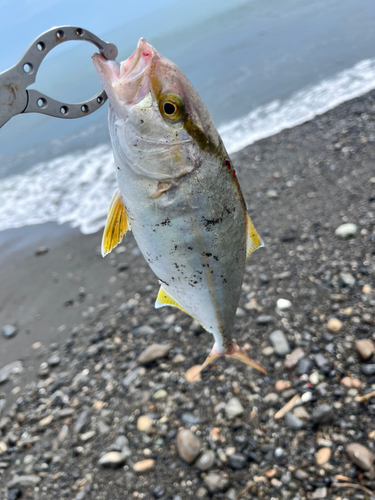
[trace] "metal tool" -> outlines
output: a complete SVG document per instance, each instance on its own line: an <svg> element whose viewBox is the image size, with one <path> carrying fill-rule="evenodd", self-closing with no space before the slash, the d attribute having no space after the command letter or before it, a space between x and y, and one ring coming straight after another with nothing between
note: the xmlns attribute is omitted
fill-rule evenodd
<svg viewBox="0 0 375 500"><path fill-rule="evenodd" d="M14 66L0 74L0 128L16 114L35 112L66 119L79 118L90 114L100 108L107 99L107 95L103 90L87 101L74 104L64 103L53 99L33 89L27 91L27 87L35 82L37 72L43 60L52 49L67 41L73 40L77 41L82 40L93 43L104 57L113 61L118 55L117 47L113 44L105 42L89 31L78 27L70 26L61 26L49 30L40 35L31 45L19 62Z"/></svg>

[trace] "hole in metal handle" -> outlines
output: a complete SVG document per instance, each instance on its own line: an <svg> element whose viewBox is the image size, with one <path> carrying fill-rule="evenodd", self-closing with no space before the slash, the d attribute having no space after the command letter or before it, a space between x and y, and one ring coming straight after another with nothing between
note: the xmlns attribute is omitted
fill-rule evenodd
<svg viewBox="0 0 375 500"><path fill-rule="evenodd" d="M34 69L32 64L30 63L26 63L23 65L23 69L24 73L28 74L32 74Z"/></svg>
<svg viewBox="0 0 375 500"><path fill-rule="evenodd" d="M36 46L39 51L43 52L46 48L45 43L41 41L37 43Z"/></svg>
<svg viewBox="0 0 375 500"><path fill-rule="evenodd" d="M58 30L56 33L56 37L59 39L63 39L65 36L65 34L63 30Z"/></svg>
<svg viewBox="0 0 375 500"><path fill-rule="evenodd" d="M67 115L69 111L69 108L68 107L64 105L64 107L63 105L60 109L60 113L63 115Z"/></svg>
<svg viewBox="0 0 375 500"><path fill-rule="evenodd" d="M98 104L102 104L104 100L102 96L98 96L100 97L97 97L97 102Z"/></svg>
<svg viewBox="0 0 375 500"><path fill-rule="evenodd" d="M81 106L81 111L84 113L88 113L89 111L89 107L85 104Z"/></svg>
<svg viewBox="0 0 375 500"><path fill-rule="evenodd" d="M76 28L75 32L78 37L82 37L84 34L84 30L81 28Z"/></svg>
<svg viewBox="0 0 375 500"><path fill-rule="evenodd" d="M44 98L39 98L37 101L37 106L41 109L45 109L47 106L47 100Z"/></svg>

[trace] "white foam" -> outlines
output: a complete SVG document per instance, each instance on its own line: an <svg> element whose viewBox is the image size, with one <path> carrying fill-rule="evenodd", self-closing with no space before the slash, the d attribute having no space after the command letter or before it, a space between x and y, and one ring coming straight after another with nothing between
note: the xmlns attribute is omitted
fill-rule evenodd
<svg viewBox="0 0 375 500"><path fill-rule="evenodd" d="M285 129L299 125L329 110L346 101L364 94L375 88L375 59L369 59L360 62L351 68L341 72L331 78L324 80L318 84L302 90L294 94L289 98L283 101L277 100L259 107L243 117L235 120L219 128L219 131L229 153L235 152L256 141L273 135Z"/></svg>
<svg viewBox="0 0 375 500"><path fill-rule="evenodd" d="M110 201L117 184L111 148L107 146L98 146L83 153L63 156L48 162L40 163L25 173L0 180L0 230L53 221L60 223L68 222L85 234L95 232L104 226ZM307 121L347 100L362 95L375 87L375 59L363 61L329 79L323 81L317 85L300 91L283 101L277 100L258 108L242 118L220 127L220 133L229 152L235 152L256 141Z"/></svg>

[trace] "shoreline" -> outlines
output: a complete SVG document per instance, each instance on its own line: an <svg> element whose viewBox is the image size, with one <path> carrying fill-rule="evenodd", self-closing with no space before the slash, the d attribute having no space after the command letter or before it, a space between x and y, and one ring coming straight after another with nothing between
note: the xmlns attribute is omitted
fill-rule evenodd
<svg viewBox="0 0 375 500"><path fill-rule="evenodd" d="M36 236L32 227L16 230L3 237L5 248L0 267L0 325L17 323L19 331L13 339L1 338L0 367L21 357L25 369L0 385L6 403L0 410L5 421L0 439L6 443L7 466L0 470L0 498L8 498L6 485L13 484L29 498L55 498L54 475L61 494L71 498L104 499L132 495L136 498L199 498L213 496L217 499L235 498L251 479L270 470L276 471L256 487L263 498L307 499L336 497L343 492L331 486L334 474L347 475L358 485L362 476L345 453L347 443L360 443L373 451L373 398L366 407L355 398L374 390L375 364L371 354L366 363L358 356L356 339L374 340L375 293L363 291L375 289L374 234L375 219L375 90L294 128L255 143L232 156L250 214L266 246L248 259L234 335L242 346L249 343L252 357L266 367L268 375L264 377L241 364L220 360L202 373L202 381L194 384L185 381L185 372L192 366L203 362L212 345L211 335L199 332L188 316L169 307L154 311L153 304L160 286L138 250L131 234L104 260L98 252L102 232L84 236L76 229L46 224ZM213 452L214 459L207 472L196 465L187 465L176 450L176 437L182 428L189 429L198 439L203 450ZM287 368L285 356L271 340L271 333L279 330L293 352L300 348L304 361ZM137 360L140 354L153 343L170 344L170 353L144 367ZM101 467L97 460L106 452L120 447L114 443L121 437L123 460L116 470ZM274 420L275 414L292 396L311 393L289 418ZM352 239L339 239L335 234L336 228L347 221L359 227ZM316 465L315 452L328 446L335 454L324 466ZM132 466L147 458L154 460L154 468L140 476ZM13 475L34 475L34 487L11 482ZM137 419L141 414L152 420L151 431L138 430ZM281 313L275 309L278 298L291 300L291 308ZM229 403L235 397L242 409L235 418L230 417ZM345 387L341 382L347 375L360 381L359 389ZM340 321L342 327L334 334L326 327L332 317ZM328 436L324 447L317 442L317 430ZM21 437L24 432L37 439L25 445ZM45 255L34 255L39 246L50 247ZM373 479L363 476L364 485L374 490ZM283 392L274 387L278 381L288 382ZM29 233L30 244L20 244L20 239ZM34 456L30 467L23 460L27 454ZM52 459L44 458L50 448ZM319 489L322 496L310 496ZM217 427L217 441L212 433Z"/></svg>

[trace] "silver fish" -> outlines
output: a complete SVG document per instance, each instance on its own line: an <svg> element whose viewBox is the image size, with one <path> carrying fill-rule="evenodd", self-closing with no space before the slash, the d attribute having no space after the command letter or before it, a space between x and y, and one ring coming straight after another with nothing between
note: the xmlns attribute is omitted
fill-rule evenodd
<svg viewBox="0 0 375 500"><path fill-rule="evenodd" d="M224 355L233 357L261 371L266 372L258 363L250 359L232 340L232 332L243 279L246 257L263 244L248 214L235 171L210 115L198 94L186 77L176 65L159 54L145 39L141 38L133 55L120 64L95 53L93 62L109 99L109 128L113 149L119 187L112 199L102 244L103 257L110 252L122 239L127 230L131 229L143 255L162 284L154 307L172 306L180 308L194 318L209 332L213 334L215 342L211 352L201 369L218 357Z"/></svg>

